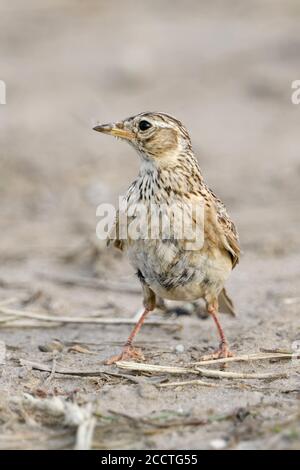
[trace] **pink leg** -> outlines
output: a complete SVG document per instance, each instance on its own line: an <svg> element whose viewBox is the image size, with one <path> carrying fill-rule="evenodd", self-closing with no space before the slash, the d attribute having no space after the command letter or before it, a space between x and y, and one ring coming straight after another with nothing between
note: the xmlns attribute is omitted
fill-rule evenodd
<svg viewBox="0 0 300 470"><path fill-rule="evenodd" d="M104 364L110 365L118 361L129 359L145 359L142 353L140 350L133 347L132 343L135 337L141 328L147 315L151 312L146 307L145 310L133 329L128 338L121 353L108 359Z"/></svg>
<svg viewBox="0 0 300 470"><path fill-rule="evenodd" d="M233 353L230 352L228 342L221 324L217 315L217 310L215 306L209 306L208 308L208 312L212 317L216 325L220 338L220 345L218 351L212 354L204 356L200 359L204 360L208 360L221 358L232 357Z"/></svg>

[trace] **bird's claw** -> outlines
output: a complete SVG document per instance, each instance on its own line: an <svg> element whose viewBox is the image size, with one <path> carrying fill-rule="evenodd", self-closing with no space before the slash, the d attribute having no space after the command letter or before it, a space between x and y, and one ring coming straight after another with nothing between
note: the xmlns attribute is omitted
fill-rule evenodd
<svg viewBox="0 0 300 470"><path fill-rule="evenodd" d="M105 362L106 365L111 365L119 361L126 360L134 359L135 360L144 360L145 358L140 349L135 348L132 346L126 346L120 354L118 355L113 356L107 360Z"/></svg>
<svg viewBox="0 0 300 470"><path fill-rule="evenodd" d="M230 351L227 343L221 343L219 349L215 352L211 354L202 356L200 359L202 361L214 360L224 358L233 357L234 355L235 354Z"/></svg>

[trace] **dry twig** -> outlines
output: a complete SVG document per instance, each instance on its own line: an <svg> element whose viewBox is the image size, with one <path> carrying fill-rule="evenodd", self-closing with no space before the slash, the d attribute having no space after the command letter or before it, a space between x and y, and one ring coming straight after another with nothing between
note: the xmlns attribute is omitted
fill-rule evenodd
<svg viewBox="0 0 300 470"><path fill-rule="evenodd" d="M77 370L69 369L56 365L55 368L55 374L68 375L87 377L91 376L93 377L100 376L104 374L110 374L110 372L105 369L99 370ZM42 363L27 360L23 359L19 359L20 365L32 368L33 369L52 373L52 366Z"/></svg>
<svg viewBox="0 0 300 470"><path fill-rule="evenodd" d="M12 317L10 318L5 319L7 320L0 320L1 325L1 329L6 328L53 328L60 327L62 323L56 322L52 322L46 323L45 321L31 320L30 319L22 321L20 318Z"/></svg>
<svg viewBox="0 0 300 470"><path fill-rule="evenodd" d="M50 383L52 379L53 378L54 378L56 371L56 360L54 357L52 364L52 366L50 374L45 380L44 383L45 386L48 386Z"/></svg>
<svg viewBox="0 0 300 470"><path fill-rule="evenodd" d="M163 366L150 364L144 364L133 362L120 361L115 364L120 368L128 370L133 370L142 372L157 373L182 374L196 374L200 375L204 377L214 378L243 379L272 379L283 378L287 377L287 373L246 373L228 372L216 370L200 368L198 367L192 368L167 366Z"/></svg>
<svg viewBox="0 0 300 470"><path fill-rule="evenodd" d="M182 386L191 385L198 385L207 387L216 388L220 387L220 384L218 384L207 382L197 379L192 379L194 380L180 381L170 382L158 384L157 383L157 387L161 388L172 387Z"/></svg>
<svg viewBox="0 0 300 470"><path fill-rule="evenodd" d="M200 374L197 370L190 368L175 366L165 366L150 364L133 362L125 361L119 361L115 364L122 369L131 370L142 372L157 373L161 373L161 372L165 373L174 374Z"/></svg>
<svg viewBox="0 0 300 470"><path fill-rule="evenodd" d="M53 374L69 375L74 376L88 377L109 376L121 378L126 379L136 384L141 383L141 378L137 377L126 374L108 371L107 368L99 370L78 370L63 368L63 367L52 364L52 367L47 365L47 364L35 362L23 359L18 360L22 366L30 367L33 369L48 372L50 372L50 376ZM49 376L46 381L51 378Z"/></svg>
<svg viewBox="0 0 300 470"><path fill-rule="evenodd" d="M230 372L226 371L214 370L207 369L196 367L196 371L197 370L201 376L213 378L217 378L240 379L268 379L287 378L287 374L282 372L283 373L248 373Z"/></svg>
<svg viewBox="0 0 300 470"><path fill-rule="evenodd" d="M17 317L22 317L49 322L62 323L73 323L106 324L134 324L137 322L132 318L105 318L83 317L61 316L57 316L41 313L20 310L3 307L0 304L0 312L4 313L5 315L9 315ZM158 325L165 325L172 326L175 324L167 321L156 319L157 320L149 319L151 320L146 320L145 325L149 325L153 326ZM179 324L176 325L180 326Z"/></svg>
<svg viewBox="0 0 300 470"><path fill-rule="evenodd" d="M191 366L198 366L212 364L222 364L232 362L249 362L261 360L267 360L276 358L277 359L292 359L292 353L288 352L281 352L273 351L269 352L262 354L258 353L254 354L244 355L224 358L208 360L204 360L196 362L190 363Z"/></svg>
<svg viewBox="0 0 300 470"><path fill-rule="evenodd" d="M272 349L264 348L260 348L260 351L264 353L275 354L287 354L291 356L293 355L293 352L289 351L290 350L276 348Z"/></svg>

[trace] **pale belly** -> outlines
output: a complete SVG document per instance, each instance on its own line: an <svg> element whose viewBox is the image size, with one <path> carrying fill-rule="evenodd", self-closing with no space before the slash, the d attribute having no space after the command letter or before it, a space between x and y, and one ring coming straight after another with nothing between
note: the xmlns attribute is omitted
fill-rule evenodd
<svg viewBox="0 0 300 470"><path fill-rule="evenodd" d="M175 300L194 300L206 297L207 293L213 293L217 296L222 289L231 271L232 266L229 257L220 255L215 257L209 256L202 252L187 251L180 247L180 242L167 240L136 240L133 244L129 244L128 249L129 258L141 281L146 283L156 294L166 299Z"/></svg>

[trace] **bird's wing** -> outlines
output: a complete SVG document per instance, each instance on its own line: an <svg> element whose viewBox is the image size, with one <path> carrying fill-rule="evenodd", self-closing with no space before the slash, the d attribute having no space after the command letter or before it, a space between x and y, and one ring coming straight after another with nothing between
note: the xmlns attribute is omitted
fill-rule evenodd
<svg viewBox="0 0 300 470"><path fill-rule="evenodd" d="M228 214L225 206L221 200L209 189L208 189L215 207L216 212L217 222L220 227L220 234L222 243L224 247L230 254L232 258L233 269L239 261L240 255L240 251L239 238L237 230L234 223L230 218Z"/></svg>

